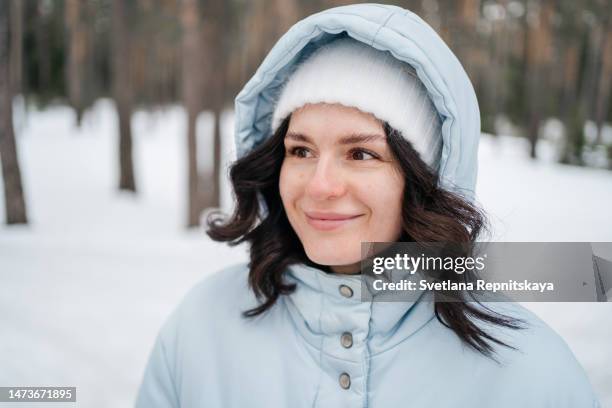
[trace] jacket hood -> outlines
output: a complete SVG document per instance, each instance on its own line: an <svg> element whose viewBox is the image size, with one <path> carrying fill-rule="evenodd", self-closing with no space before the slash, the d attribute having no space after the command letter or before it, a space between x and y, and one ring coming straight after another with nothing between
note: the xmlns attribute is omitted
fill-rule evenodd
<svg viewBox="0 0 612 408"><path fill-rule="evenodd" d="M269 52L252 78L248 81L235 100L235 140L238 159L242 157L271 135L272 113L283 85L298 65L316 49L342 36L349 36L377 49L390 52L395 58L411 65L426 88L429 96L442 120L442 148L439 170L442 186L469 198L474 198L477 170L477 155L480 132L480 116L477 99L472 84L457 58L435 31L416 14L396 6L377 4L357 4L329 9L312 15L298 22L285 33Z"/></svg>

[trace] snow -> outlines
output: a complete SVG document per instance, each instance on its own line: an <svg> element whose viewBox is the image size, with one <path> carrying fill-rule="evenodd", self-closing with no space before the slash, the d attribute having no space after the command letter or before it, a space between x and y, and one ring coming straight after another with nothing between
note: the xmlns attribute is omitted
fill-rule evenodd
<svg viewBox="0 0 612 408"><path fill-rule="evenodd" d="M145 363L160 325L184 295L198 280L226 265L247 260L245 247L232 248L210 241L200 229L186 231L186 147L184 110L174 106L133 115L135 166L138 194L116 193L117 161L116 119L111 102L102 100L85 117L82 129L76 129L73 111L63 106L53 106L43 111L30 107L26 113L22 106L16 113L19 153L30 222L29 226L0 227L0 321L0 385L77 386L78 407L132 407ZM612 220L609 207L612 202L612 171L556 165L551 160L529 161L523 138L482 136L477 199L491 216L494 224L493 240L510 241L612 241ZM612 303L530 303L531 308L561 334L587 372L605 407L612 405ZM224 170L233 156L231 142L232 116L227 112L222 119ZM204 113L199 119L198 141L209 141L210 115ZM231 209L231 193L226 183L223 187L223 209ZM4 201L0 190L0 223L4 216ZM210 149L199 149L199 157L210 157ZM552 149L543 142L543 154Z"/></svg>
<svg viewBox="0 0 612 408"><path fill-rule="evenodd" d="M489 215L494 225L492 241L525 242L593 242L594 253L612 260L610 248L612 240L612 171L562 165L549 162L529 160L527 140L513 137L485 135L481 140L479 154L479 174L477 188L477 199ZM536 313L560 334L568 344L586 371L601 400L602 407L612 407L612 307L612 303L523 303ZM608 292L608 299L612 299L612 293Z"/></svg>

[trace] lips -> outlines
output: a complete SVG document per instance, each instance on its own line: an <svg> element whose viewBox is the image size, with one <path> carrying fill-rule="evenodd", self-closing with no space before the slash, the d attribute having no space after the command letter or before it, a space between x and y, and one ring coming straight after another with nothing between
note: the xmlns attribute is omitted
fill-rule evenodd
<svg viewBox="0 0 612 408"><path fill-rule="evenodd" d="M321 212L313 211L311 212L305 212L306 218L309 225L318 230L327 231L336 229L346 225L352 222L364 214L346 214L330 212Z"/></svg>

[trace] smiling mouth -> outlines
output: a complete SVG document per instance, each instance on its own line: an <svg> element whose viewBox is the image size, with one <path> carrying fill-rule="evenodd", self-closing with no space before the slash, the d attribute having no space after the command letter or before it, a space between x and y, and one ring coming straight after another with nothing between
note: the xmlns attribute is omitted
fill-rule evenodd
<svg viewBox="0 0 612 408"><path fill-rule="evenodd" d="M363 214L353 215L329 214L323 214L305 213L306 219L309 225L316 229L324 231L328 231L336 229L346 225L350 223L354 220L364 215Z"/></svg>

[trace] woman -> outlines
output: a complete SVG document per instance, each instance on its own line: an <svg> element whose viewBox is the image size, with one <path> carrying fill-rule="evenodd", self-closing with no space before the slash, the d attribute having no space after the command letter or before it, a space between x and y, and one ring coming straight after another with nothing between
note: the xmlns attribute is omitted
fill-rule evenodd
<svg viewBox="0 0 612 408"><path fill-rule="evenodd" d="M474 242L484 226L484 217L472 203L476 176L476 158L479 133L479 110L471 83L458 61L434 31L416 15L395 6L365 4L335 8L311 16L292 27L279 41L236 99L236 138L239 159L232 167L231 176L238 208L230 219L212 217L208 234L215 240L250 243L250 263L215 273L193 289L163 327L151 355L137 401L137 407L399 407L597 407L597 401L585 375L564 342L542 322L517 304L499 303L487 309L475 303L442 303L426 292L415 302L362 302L359 269L361 241Z"/></svg>

